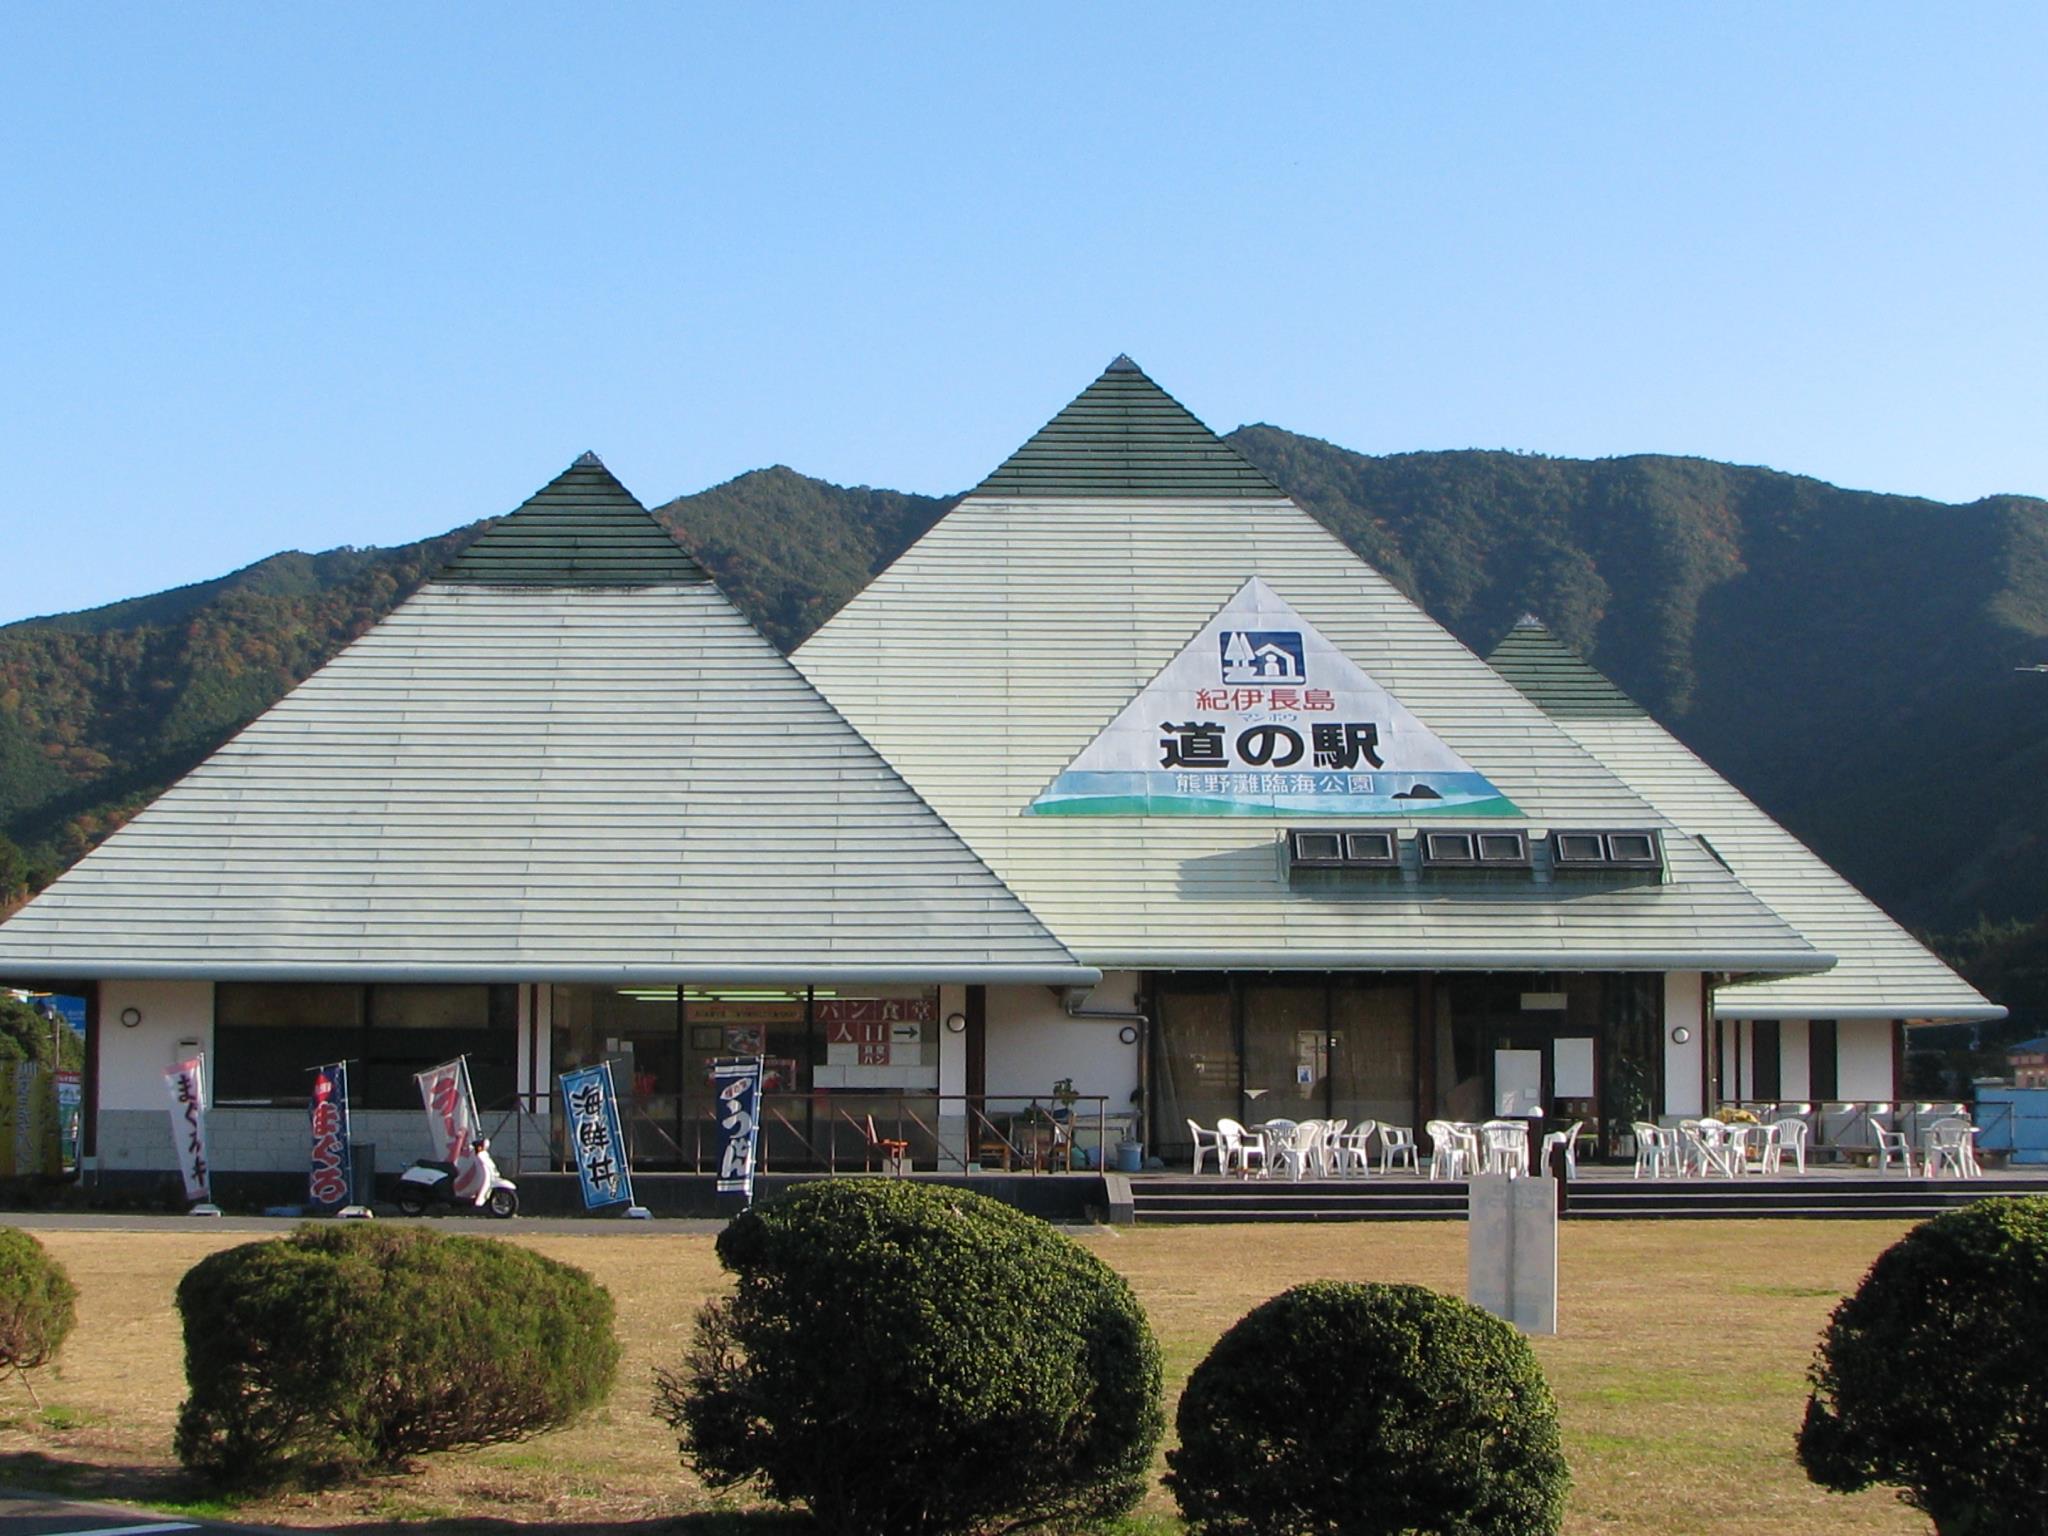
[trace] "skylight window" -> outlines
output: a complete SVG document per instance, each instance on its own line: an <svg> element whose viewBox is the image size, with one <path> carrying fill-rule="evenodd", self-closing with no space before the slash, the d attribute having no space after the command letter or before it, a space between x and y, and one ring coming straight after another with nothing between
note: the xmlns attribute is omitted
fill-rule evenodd
<svg viewBox="0 0 2048 1536"><path fill-rule="evenodd" d="M1526 833L1520 830L1481 832L1476 835L1478 861L1483 865L1497 867L1528 867L1530 860Z"/></svg>
<svg viewBox="0 0 2048 1536"><path fill-rule="evenodd" d="M1478 861L1474 834L1467 832L1425 832L1422 837L1424 860L1429 865L1475 865Z"/></svg>
<svg viewBox="0 0 2048 1536"><path fill-rule="evenodd" d="M1398 836L1392 831L1347 832L1344 837L1346 863L1372 867L1392 867L1399 864Z"/></svg>
<svg viewBox="0 0 2048 1536"><path fill-rule="evenodd" d="M1299 865L1341 865L1344 861L1344 839L1342 834L1332 831L1290 831L1290 862Z"/></svg>
<svg viewBox="0 0 2048 1536"><path fill-rule="evenodd" d="M1353 831L1332 829L1290 829L1287 834L1289 863L1293 867L1351 869L1398 869L1400 865L1399 834L1392 830Z"/></svg>
<svg viewBox="0 0 2048 1536"><path fill-rule="evenodd" d="M1555 831L1550 838L1554 866L1560 870L1654 870L1662 868L1661 839L1655 829L1604 831Z"/></svg>
<svg viewBox="0 0 2048 1536"><path fill-rule="evenodd" d="M1555 861L1561 865L1600 865L1606 863L1605 841L1601 834L1588 832L1560 832L1553 834L1552 843Z"/></svg>

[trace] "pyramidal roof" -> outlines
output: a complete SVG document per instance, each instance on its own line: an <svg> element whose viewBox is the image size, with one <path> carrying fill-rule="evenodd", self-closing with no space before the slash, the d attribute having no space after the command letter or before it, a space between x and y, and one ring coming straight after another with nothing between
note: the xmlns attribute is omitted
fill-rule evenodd
<svg viewBox="0 0 2048 1536"><path fill-rule="evenodd" d="M1534 615L1524 614L1488 657L1489 663L1552 719L1647 719L1647 713L1630 697L1558 639Z"/></svg>
<svg viewBox="0 0 2048 1536"><path fill-rule="evenodd" d="M1660 813L1685 831L1704 840L1741 881L1818 948L1837 956L1837 965L1826 973L1741 983L1716 991L1716 1012L1723 1018L1880 1018L1990 1020L2007 1012L1985 998L1651 717L1532 616L1523 618L1488 658L1493 666Z"/></svg>
<svg viewBox="0 0 2048 1536"><path fill-rule="evenodd" d="M482 537L431 581L0 926L0 975L57 979L135 976L210 979L588 981L599 983L1014 980L1083 985L1095 979L762 636L595 460L586 458Z"/></svg>
<svg viewBox="0 0 2048 1536"><path fill-rule="evenodd" d="M1194 498L1275 499L1283 493L1260 471L1146 375L1128 356L1119 355L1100 376L978 486L973 494L1044 498L1174 495Z"/></svg>
<svg viewBox="0 0 2048 1536"><path fill-rule="evenodd" d="M438 579L476 585L580 587L627 586L708 580L707 574L593 454L586 452L556 479L458 553L438 572Z"/></svg>
<svg viewBox="0 0 2048 1536"><path fill-rule="evenodd" d="M1236 467L1236 455L1134 368L1118 365L831 619L795 653L801 669L1080 958L1106 967L1801 970L1829 963L1690 838L1667 831L1667 877L1612 887L1538 879L1423 882L1416 874L1335 892L1290 883L1280 836L1323 815L1375 817L1345 824L1413 829L1454 825L1453 809L1497 827L1669 827L1663 819L1492 670L1297 505ZM1103 451L1075 419L1090 396L1171 419L1173 446L1157 455L1209 469L1102 472ZM1162 703L1177 689L1174 712L1132 710L1140 696ZM1325 746L1345 775L1313 772Z"/></svg>

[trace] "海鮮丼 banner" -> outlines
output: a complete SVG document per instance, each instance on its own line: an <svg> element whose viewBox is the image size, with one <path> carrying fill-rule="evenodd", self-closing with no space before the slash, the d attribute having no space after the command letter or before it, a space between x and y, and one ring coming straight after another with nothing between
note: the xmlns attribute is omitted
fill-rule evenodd
<svg viewBox="0 0 2048 1536"><path fill-rule="evenodd" d="M567 1119L569 1144L572 1148L586 1210L632 1201L631 1183L610 1063L602 1063L561 1075L559 1081Z"/></svg>
<svg viewBox="0 0 2048 1536"><path fill-rule="evenodd" d="M1342 653L1260 579L1252 577L1183 650L1081 751L1028 808L1035 815L1327 816L1519 815L1517 807L1385 689Z"/></svg>

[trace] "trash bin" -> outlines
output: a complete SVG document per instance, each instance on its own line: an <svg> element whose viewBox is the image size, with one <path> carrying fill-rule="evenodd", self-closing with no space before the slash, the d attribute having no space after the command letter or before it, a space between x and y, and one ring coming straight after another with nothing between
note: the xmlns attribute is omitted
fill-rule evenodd
<svg viewBox="0 0 2048 1536"><path fill-rule="evenodd" d="M1116 1164L1118 1172L1132 1174L1140 1172L1143 1166L1143 1144L1135 1140L1126 1140L1119 1143L1116 1150Z"/></svg>
<svg viewBox="0 0 2048 1536"><path fill-rule="evenodd" d="M376 1144L356 1141L351 1148L352 1184L355 1203L367 1206L375 1202Z"/></svg>

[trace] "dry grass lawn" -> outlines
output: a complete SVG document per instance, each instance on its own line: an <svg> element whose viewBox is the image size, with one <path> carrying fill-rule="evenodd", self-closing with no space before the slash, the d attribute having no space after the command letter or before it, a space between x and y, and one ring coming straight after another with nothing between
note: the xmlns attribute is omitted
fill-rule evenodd
<svg viewBox="0 0 2048 1536"><path fill-rule="evenodd" d="M1845 1499L1808 1485L1790 1453L1804 1403L1803 1370L1831 1307L1905 1227L1897 1222L1568 1223L1562 1232L1561 1337L1535 1343L1560 1403L1575 1485L1567 1531L1675 1536L1765 1529L1779 1536L1927 1532L1928 1523L1881 1492ZM617 1298L625 1357L612 1401L590 1421L525 1443L436 1458L412 1475L241 1506L232 1517L283 1525L396 1524L445 1533L523 1523L647 1531L680 1519L684 1529L770 1530L771 1522L716 1517L719 1507L679 1465L672 1440L648 1414L652 1368L679 1355L696 1304L722 1284L709 1237L644 1231L614 1237L553 1234L533 1224L510 1239L590 1270ZM37 1413L17 1383L0 1389L0 1481L171 1504L190 1499L168 1450L183 1383L172 1291L185 1268L211 1250L254 1237L164 1225L131 1232L44 1230L38 1234L81 1288L80 1323L58 1368L39 1384L45 1411ZM1183 1380L1222 1330L1260 1300L1310 1277L1413 1281L1462 1294L1464 1225L1433 1223L1103 1229L1081 1239L1129 1279L1147 1307L1168 1359L1169 1420ZM1136 1529L1176 1531L1170 1498L1156 1488Z"/></svg>

